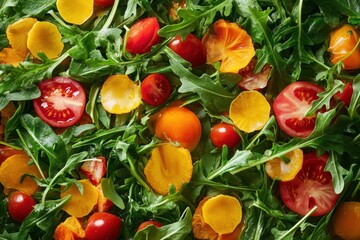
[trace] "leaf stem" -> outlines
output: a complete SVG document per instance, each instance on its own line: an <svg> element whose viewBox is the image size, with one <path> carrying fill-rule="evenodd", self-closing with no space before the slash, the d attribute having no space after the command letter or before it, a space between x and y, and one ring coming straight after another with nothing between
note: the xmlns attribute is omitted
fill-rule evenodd
<svg viewBox="0 0 360 240"><path fill-rule="evenodd" d="M115 16L116 12L119 2L119 0L115 0L114 4L113 5L110 13L106 21L100 31L103 31L109 28Z"/></svg>
<svg viewBox="0 0 360 240"><path fill-rule="evenodd" d="M19 136L20 139L24 145L25 149L27 153L33 161L36 166L37 167L42 178L46 183L46 178L39 164L38 160L33 154L30 149L30 148L27 144L27 143L23 137L19 129L16 130L16 131Z"/></svg>

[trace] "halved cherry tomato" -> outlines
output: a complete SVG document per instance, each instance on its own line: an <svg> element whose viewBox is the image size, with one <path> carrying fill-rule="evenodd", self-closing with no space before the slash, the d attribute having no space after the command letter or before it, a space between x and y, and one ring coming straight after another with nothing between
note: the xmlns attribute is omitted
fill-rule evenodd
<svg viewBox="0 0 360 240"><path fill-rule="evenodd" d="M160 37L157 32L160 28L158 21L155 17L148 17L141 20L132 25L129 31L128 36L126 47L127 51L133 54L142 54L150 51L152 46L157 45L160 41Z"/></svg>
<svg viewBox="0 0 360 240"><path fill-rule="evenodd" d="M236 131L234 126L230 124L226 123L218 123L211 128L210 133L210 138L213 145L218 148L222 148L223 145L226 145L229 149L233 148L238 145L241 139L239 135Z"/></svg>
<svg viewBox="0 0 360 240"><path fill-rule="evenodd" d="M339 195L335 193L330 172L323 172L329 155L324 154L318 157L315 152L304 154L304 159L302 168L293 180L286 182L280 182L280 194L283 201L287 207L298 214L305 215L315 206L317 206L317 210L311 216L320 216L328 213L333 209L339 196Z"/></svg>
<svg viewBox="0 0 360 240"><path fill-rule="evenodd" d="M342 61L344 65L344 69L348 70L352 69L356 69L360 68L360 46L354 49L360 37L359 31L354 27L350 25L346 24L336 29L331 33L328 51L330 52L331 56L331 62L334 64L340 61Z"/></svg>
<svg viewBox="0 0 360 240"><path fill-rule="evenodd" d="M309 116L305 116L307 110L311 108L311 103L318 98L317 94L325 90L324 89L312 83L300 81L297 81L287 86L276 98L273 105L275 116L279 125L282 130L290 136L295 137L305 138L311 134L315 127L316 114Z"/></svg>
<svg viewBox="0 0 360 240"><path fill-rule="evenodd" d="M138 231L140 231L146 228L147 226L152 225L158 228L162 227L163 225L159 222L155 220L150 220L146 221L140 224L137 230Z"/></svg>
<svg viewBox="0 0 360 240"><path fill-rule="evenodd" d="M85 235L87 240L116 240L118 237L120 233L121 227L121 221L120 217L118 217L112 214L105 212L95 212L95 213L91 215L88 221L85 231Z"/></svg>
<svg viewBox="0 0 360 240"><path fill-rule="evenodd" d="M206 51L204 46L200 40L192 34L189 34L182 42L181 36L178 36L173 39L168 45L168 47L174 51L177 54L187 61L191 63L193 67L197 67L198 66L206 63Z"/></svg>
<svg viewBox="0 0 360 240"><path fill-rule="evenodd" d="M14 220L18 222L22 222L30 213L33 209L36 204L36 203L33 198L29 195L19 191L16 191L11 194L9 198L8 209L9 214Z"/></svg>
<svg viewBox="0 0 360 240"><path fill-rule="evenodd" d="M104 7L108 7L113 5L114 4L114 0L94 0L94 4L98 6Z"/></svg>
<svg viewBox="0 0 360 240"><path fill-rule="evenodd" d="M200 140L201 136L201 124L199 119L195 113L184 107L178 107L174 106L165 108L161 111L156 121L155 128L155 135L161 139L169 141L180 144L182 147L186 148L191 151L196 147Z"/></svg>
<svg viewBox="0 0 360 240"><path fill-rule="evenodd" d="M38 86L41 92L41 96L33 101L34 108L37 115L44 121L51 126L56 127L69 127L78 122L84 112L86 100L86 95L82 86L76 81L67 77L54 77L54 78L42 81Z"/></svg>
<svg viewBox="0 0 360 240"><path fill-rule="evenodd" d="M335 94L335 98L341 101L346 105L344 106L349 106L350 104L353 92L353 87L352 82L347 82L344 87L343 92Z"/></svg>
<svg viewBox="0 0 360 240"><path fill-rule="evenodd" d="M166 101L170 96L171 92L171 86L169 81L164 75L160 74L150 74L142 81L141 86L141 95L144 102L152 106L156 106L160 105Z"/></svg>

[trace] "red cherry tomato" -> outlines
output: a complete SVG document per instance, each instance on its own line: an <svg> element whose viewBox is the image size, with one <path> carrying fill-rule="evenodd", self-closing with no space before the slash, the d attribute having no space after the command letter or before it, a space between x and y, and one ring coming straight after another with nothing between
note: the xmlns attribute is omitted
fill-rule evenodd
<svg viewBox="0 0 360 240"><path fill-rule="evenodd" d="M30 213L33 209L36 204L36 203L33 198L30 195L17 191L11 194L9 198L8 209L9 214L14 220L18 222L22 222Z"/></svg>
<svg viewBox="0 0 360 240"><path fill-rule="evenodd" d="M146 228L147 226L152 225L158 228L162 227L162 224L160 222L153 220L150 220L146 221L140 224L137 230L138 231L140 231Z"/></svg>
<svg viewBox="0 0 360 240"><path fill-rule="evenodd" d="M94 4L98 6L104 7L108 7L113 5L114 4L114 0L94 0Z"/></svg>
<svg viewBox="0 0 360 240"><path fill-rule="evenodd" d="M71 126L79 121L85 109L86 95L82 86L76 81L67 77L54 77L54 78L42 81L38 86L41 92L41 96L33 101L34 108L37 115L44 121L51 126L56 127L67 127Z"/></svg>
<svg viewBox="0 0 360 240"><path fill-rule="evenodd" d="M224 123L218 123L211 128L210 133L210 138L213 145L218 148L222 148L223 145L225 145L229 148L232 148L239 144L239 143L241 139L239 135L235 130L234 126L230 124Z"/></svg>
<svg viewBox="0 0 360 240"><path fill-rule="evenodd" d="M163 103L170 97L171 91L171 86L169 81L164 75L160 74L151 74L146 77L141 84L141 95L144 102L152 106L157 106Z"/></svg>
<svg viewBox="0 0 360 240"><path fill-rule="evenodd" d="M291 84L286 87L276 98L273 105L275 116L279 125L282 130L290 136L304 138L310 135L313 130L315 126L316 114L309 116L305 116L308 109L310 109L312 102L318 98L317 94L325 90L322 88L312 83L299 81Z"/></svg>
<svg viewBox="0 0 360 240"><path fill-rule="evenodd" d="M184 59L191 63L193 67L197 67L198 66L206 63L206 52L205 48L200 40L192 34L190 34L182 41L180 36L175 37L168 45L169 48L173 50L173 51Z"/></svg>
<svg viewBox="0 0 360 240"><path fill-rule="evenodd" d="M148 18L144 18L137 22L130 28L127 41L126 48L127 51L133 54L142 54L150 51L152 46L157 45L160 41L160 37L157 32L159 31L160 27L158 21L155 17L150 17Z"/></svg>
<svg viewBox="0 0 360 240"><path fill-rule="evenodd" d="M349 106L350 104L353 92L353 86L351 82L347 82L344 87L343 92L335 94L335 98L343 102L344 102L345 106Z"/></svg>
<svg viewBox="0 0 360 240"><path fill-rule="evenodd" d="M330 172L323 172L328 158L327 154L317 157L315 152L310 152L312 153L305 154L302 168L293 180L286 182L280 182L280 194L283 201L288 208L301 215L305 215L315 206L317 206L317 210L311 216L320 216L328 213L333 209L339 196L339 195L335 193L332 182L332 178Z"/></svg>
<svg viewBox="0 0 360 240"><path fill-rule="evenodd" d="M105 212L94 212L96 213L92 214L88 220L87 226L85 230L85 236L87 240L116 240L118 237L120 233L121 227L121 221L120 217L118 217L112 214Z"/></svg>

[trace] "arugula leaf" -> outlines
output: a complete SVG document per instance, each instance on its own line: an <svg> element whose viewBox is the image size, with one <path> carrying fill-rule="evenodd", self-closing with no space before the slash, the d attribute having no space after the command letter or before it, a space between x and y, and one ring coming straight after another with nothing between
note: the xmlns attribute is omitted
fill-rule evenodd
<svg viewBox="0 0 360 240"><path fill-rule="evenodd" d="M184 239L188 236L191 231L191 226L192 216L191 211L188 207L183 213L179 220L180 221L174 222L175 223L165 225L160 228L157 228L153 226L150 226L140 231L134 236L134 240L148 240L157 239L161 240L172 239Z"/></svg>
<svg viewBox="0 0 360 240"><path fill-rule="evenodd" d="M220 12L222 15L227 16L230 14L232 7L232 0L219 0L217 1L209 1L210 5L204 6L196 6L192 4L188 0L187 5L187 9L179 9L177 13L180 18L181 18L181 22L165 26L160 29L158 33L160 36L167 37L173 37L179 35L183 38L196 29L202 35L205 31L208 26L212 23L215 17L217 12Z"/></svg>
<svg viewBox="0 0 360 240"><path fill-rule="evenodd" d="M164 50L170 60L170 65L174 73L180 77L182 84L178 90L181 93L193 92L198 94L205 108L216 113L220 113L228 110L230 105L232 101L236 96L225 89L219 82L215 82L211 79L209 75L204 74L200 77L198 77L192 73L181 64L177 60L177 55L168 48L165 48Z"/></svg>
<svg viewBox="0 0 360 240"><path fill-rule="evenodd" d="M348 111L350 118L355 120L360 119L360 79L360 74L359 74L354 78L353 83L353 92L349 108L348 107Z"/></svg>
<svg viewBox="0 0 360 240"><path fill-rule="evenodd" d="M21 10L24 15L29 16L39 16L43 15L55 6L56 0L29 0L25 1L19 1L19 3L17 6L18 9Z"/></svg>
<svg viewBox="0 0 360 240"><path fill-rule="evenodd" d="M345 169L340 165L339 160L340 160L338 154L336 154L333 152L331 152L327 163L325 167L324 171L328 171L331 173L332 177L333 184L335 193L339 194L343 191L345 184L345 182L343 176L347 175L348 174L348 170Z"/></svg>
<svg viewBox="0 0 360 240"><path fill-rule="evenodd" d="M319 6L324 16L326 22L333 26L338 25L339 21L341 20L342 16L343 15L351 17L350 19L358 19L358 17L360 13L360 6L359 2L350 0L338 1L333 1L330 5L328 1L324 0L311 0Z"/></svg>
<svg viewBox="0 0 360 240"><path fill-rule="evenodd" d="M267 95L270 99L275 97L285 86L289 85L291 77L289 75L286 71L287 67L287 62L285 61L277 50L276 44L274 41L274 35L268 25L267 21L271 12L271 9L262 10L256 1L248 0L234 0L239 14L244 17L244 25L254 41L262 46L262 48L257 50L256 54L258 58L257 69L260 69L267 63L272 66L272 77L268 83L267 91Z"/></svg>
<svg viewBox="0 0 360 240"><path fill-rule="evenodd" d="M67 152L65 146L65 144L59 136L54 133L50 126L45 123L38 117L33 117L29 114L24 114L21 118L21 124L26 131L22 133L27 140L27 145L31 147L32 152L33 152L35 157L39 156L40 151L42 151L47 155L49 162L49 176L54 176L65 164L67 157Z"/></svg>
<svg viewBox="0 0 360 240"><path fill-rule="evenodd" d="M111 178L103 178L101 181L101 186L104 196L113 202L116 206L122 210L126 209L123 201L120 196L116 193L115 187Z"/></svg>

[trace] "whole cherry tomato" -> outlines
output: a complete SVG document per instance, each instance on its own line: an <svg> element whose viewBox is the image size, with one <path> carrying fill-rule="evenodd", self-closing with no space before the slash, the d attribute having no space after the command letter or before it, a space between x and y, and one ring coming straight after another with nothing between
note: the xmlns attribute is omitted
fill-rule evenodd
<svg viewBox="0 0 360 240"><path fill-rule="evenodd" d="M156 106L160 105L166 101L170 96L171 92L171 86L169 81L164 75L160 74L150 74L142 81L141 86L141 95L144 102L152 106Z"/></svg>
<svg viewBox="0 0 360 240"><path fill-rule="evenodd" d="M95 212L89 217L87 225L85 231L85 236L87 240L116 240L118 237L120 233L121 227L121 221L120 217L118 217L110 213L104 212Z"/></svg>
<svg viewBox="0 0 360 240"><path fill-rule="evenodd" d="M140 224L137 230L138 231L140 231L146 228L147 226L152 225L158 228L162 227L162 224L159 222L155 220L150 220L146 221Z"/></svg>
<svg viewBox="0 0 360 240"><path fill-rule="evenodd" d="M94 0L94 4L98 6L104 7L108 7L113 5L114 4L114 0Z"/></svg>
<svg viewBox="0 0 360 240"><path fill-rule="evenodd" d="M344 69L348 70L352 69L356 69L360 68L360 46L354 49L356 45L359 40L359 33L357 29L350 25L346 24L336 29L331 33L328 51L330 52L331 56L331 62L334 64L340 61L342 61L344 65Z"/></svg>
<svg viewBox="0 0 360 240"><path fill-rule="evenodd" d="M149 17L140 20L130 27L128 35L126 46L127 51L133 54L142 54L150 51L152 46L157 45L160 41L160 37L157 32L159 31L160 27L158 21L155 17Z"/></svg>
<svg viewBox="0 0 360 240"><path fill-rule="evenodd" d="M173 50L173 51L184 59L191 63L193 67L197 67L198 66L206 63L206 52L205 48L202 43L197 37L192 34L189 34L183 41L180 36L175 37L168 45L169 48Z"/></svg>
<svg viewBox="0 0 360 240"><path fill-rule="evenodd" d="M195 113L184 107L178 107L174 106L165 108L161 111L156 121L155 126L155 133L158 138L176 143L179 143L182 147L186 148L191 151L196 147L200 140L201 136L201 124L199 119Z"/></svg>
<svg viewBox="0 0 360 240"><path fill-rule="evenodd" d="M37 115L44 121L51 126L56 127L68 127L73 125L81 119L85 108L86 100L86 95L84 90L80 83L68 77L54 77L54 78L42 81L38 86L41 92L41 96L33 101L34 108Z"/></svg>
<svg viewBox="0 0 360 240"><path fill-rule="evenodd" d="M22 222L30 213L33 209L36 204L36 203L33 198L29 195L19 191L16 191L11 194L9 198L8 209L9 214L14 220L18 222Z"/></svg>
<svg viewBox="0 0 360 240"><path fill-rule="evenodd" d="M239 135L236 131L233 125L226 123L218 123L211 128L210 133L210 138L213 145L218 148L222 148L223 145L226 145L229 149L233 148L238 145L241 139Z"/></svg>

